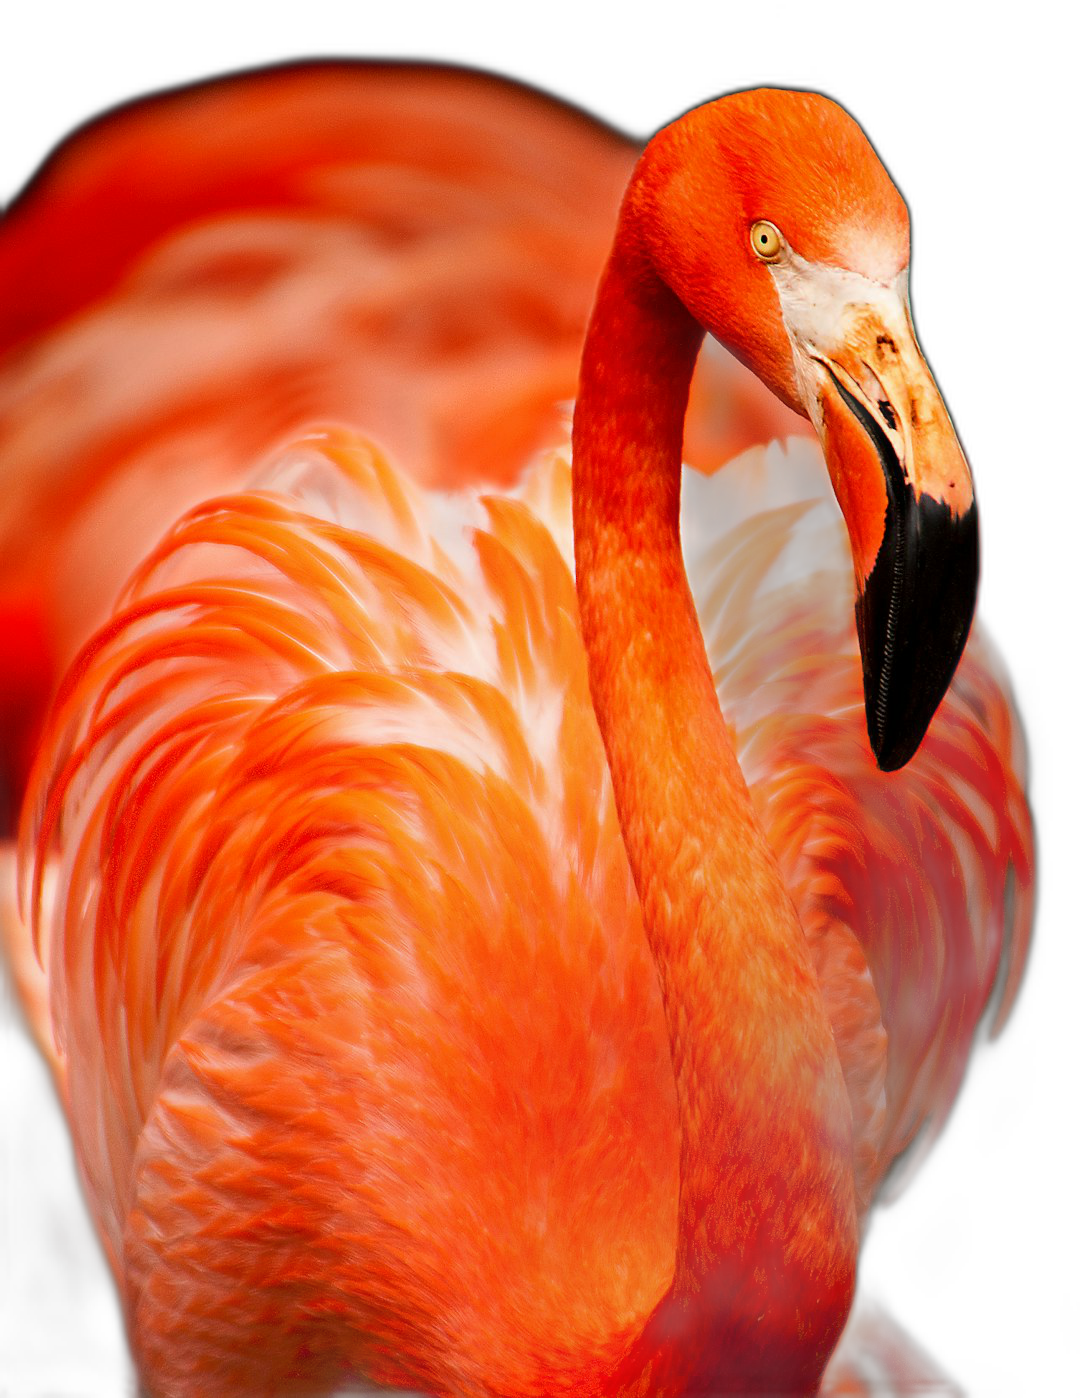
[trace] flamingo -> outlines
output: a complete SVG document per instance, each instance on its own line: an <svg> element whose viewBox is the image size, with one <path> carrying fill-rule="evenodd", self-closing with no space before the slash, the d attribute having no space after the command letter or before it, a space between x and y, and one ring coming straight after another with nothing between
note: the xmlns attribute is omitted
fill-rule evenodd
<svg viewBox="0 0 1080 1398"><path fill-rule="evenodd" d="M431 401L373 393L378 443L352 426L316 427L251 470L252 431L206 474L163 482L158 510L192 505L157 541L126 532L145 554L106 618L93 595L61 641L24 570L7 592L22 652L74 658L39 740L40 675L17 690L25 744L40 748L22 813L27 917L5 922L29 1017L57 1075L94 1217L116 1275L140 1376L151 1393L324 1391L357 1379L440 1394L816 1393L851 1306L859 1242L871 1206L941 1129L983 1017L1001 1024L1017 989L1031 927L1032 851L1021 736L1001 668L971 626L978 561L972 476L910 322L906 208L858 125L819 95L763 90L722 97L662 130L633 167L584 343L571 446L540 453L554 391L508 405L507 467L408 435ZM730 349L821 441L756 450L705 478L680 472L691 377L706 332ZM78 287L22 335L15 372L34 371L33 337L70 312ZM17 269L34 231L30 204L7 245ZM428 74L496 102L508 89ZM829 480L848 541L820 489ZM375 70L373 88L409 76Z"/></svg>

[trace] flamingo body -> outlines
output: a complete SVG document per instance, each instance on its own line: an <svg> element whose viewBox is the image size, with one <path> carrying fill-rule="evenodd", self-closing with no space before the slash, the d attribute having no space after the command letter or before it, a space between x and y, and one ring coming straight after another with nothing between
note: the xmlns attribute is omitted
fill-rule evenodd
<svg viewBox="0 0 1080 1398"><path fill-rule="evenodd" d="M570 466L565 448L520 465L554 420L542 413L519 439L496 495L458 449L442 465L399 466L367 439L330 427L275 453L247 480L219 441L178 492L211 478L232 492L195 504L152 549L62 683L43 742L23 825L47 994L27 999L41 1040L57 1039L56 1067L90 1201L120 1286L139 1370L153 1394L322 1390L359 1378L447 1395L678 1393L724 1371L705 1318L681 1300L687 1182L684 1052L669 1012L672 977L683 977L694 1022L719 1044L743 1029L711 994L713 965L665 966L650 939L662 897L627 857L627 801L583 647L572 547ZM1022 742L1003 676L984 641L975 638L915 760L899 775L879 772L867 741L852 603L851 555L814 446L752 452L712 478L687 473L681 538L713 680L744 776L773 891L798 918L806 993L819 996L844 1108L834 1134L848 1163L841 1204L854 1228L939 1129L955 1096L980 1022L1002 1023L1021 976L1031 921L1032 861ZM764 1232L758 1243L775 1305L777 1361L801 1392L815 1386L850 1300L849 1271L820 1267L821 1296L775 1294L785 1275ZM706 901L694 828L647 830L680 897ZM740 1188L785 1207L780 1155L758 1160ZM669 734L658 723L640 785L664 787ZM735 1326L729 1389L757 1350ZM643 628L662 636L669 614L652 611ZM396 398L379 435L408 418ZM29 929L9 929L25 962ZM777 1052L803 1053L795 1034Z"/></svg>
<svg viewBox="0 0 1080 1398"><path fill-rule="evenodd" d="M201 507L166 537L67 686L40 848L62 836L67 915L56 914L49 953L70 1101L106 1106L71 1118L101 1228L129 1296L140 1359L165 1392L196 1391L214 1378L242 1388L253 1345L263 1378L283 1383L317 1353L330 1381L358 1371L403 1386L493 1393L590 1391L609 1348L641 1321L671 1276L676 1183L674 1090L659 997L588 695L567 557L569 478L565 458L547 461L516 499L459 503L434 526L423 498L367 445L329 434L297 447L250 492ZM1023 961L1028 911L1021 897L1006 925L1006 882L1029 887L1022 788L1000 759L1018 740L993 659L975 644L923 751L900 782L876 771L862 730L847 556L812 447L802 460L758 454L692 486L688 546L712 658L754 796L810 940L838 1041L855 1117L860 1211L865 1212L893 1162L929 1143L948 1111L986 1006L1005 1014ZM955 796L958 767L972 784L966 804ZM802 570L811 558L818 587L808 595ZM971 812L1000 811L985 829Z"/></svg>

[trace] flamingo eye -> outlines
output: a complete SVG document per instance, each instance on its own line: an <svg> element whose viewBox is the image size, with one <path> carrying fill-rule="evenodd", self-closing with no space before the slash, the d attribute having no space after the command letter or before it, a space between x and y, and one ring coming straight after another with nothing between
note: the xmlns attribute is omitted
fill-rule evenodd
<svg viewBox="0 0 1080 1398"><path fill-rule="evenodd" d="M763 260L771 262L777 260L784 247L784 241L778 229L770 221L758 220L752 226L750 232L751 244L757 256Z"/></svg>

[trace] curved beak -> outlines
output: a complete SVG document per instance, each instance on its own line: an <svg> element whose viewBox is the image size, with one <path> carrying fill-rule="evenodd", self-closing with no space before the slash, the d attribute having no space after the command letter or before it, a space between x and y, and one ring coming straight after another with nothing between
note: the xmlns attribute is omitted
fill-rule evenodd
<svg viewBox="0 0 1080 1398"><path fill-rule="evenodd" d="M856 616L862 659L868 737L881 770L901 768L916 752L962 656L974 613L979 566L977 513L970 471L944 403L918 345L907 299L906 274L890 289L827 268L834 284L843 279L846 295L814 298L813 335L800 334L789 324L805 406L819 433L833 486L848 527L857 583Z"/></svg>

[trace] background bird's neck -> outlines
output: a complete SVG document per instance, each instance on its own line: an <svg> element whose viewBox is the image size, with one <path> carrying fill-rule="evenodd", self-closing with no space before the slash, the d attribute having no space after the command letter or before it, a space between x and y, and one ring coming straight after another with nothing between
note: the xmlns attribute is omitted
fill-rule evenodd
<svg viewBox="0 0 1080 1398"><path fill-rule="evenodd" d="M812 1390L845 1320L853 1285L856 1233L848 1099L805 938L755 814L720 710L682 560L679 526L682 429L689 383L703 333L628 238L622 239L604 275L585 348L574 430L574 524L578 590L593 700L606 748L627 852L640 896L665 1004L681 1124L679 1224L673 1285L629 1354L619 1385L642 1373L651 1393L696 1378L716 1385Z"/></svg>

